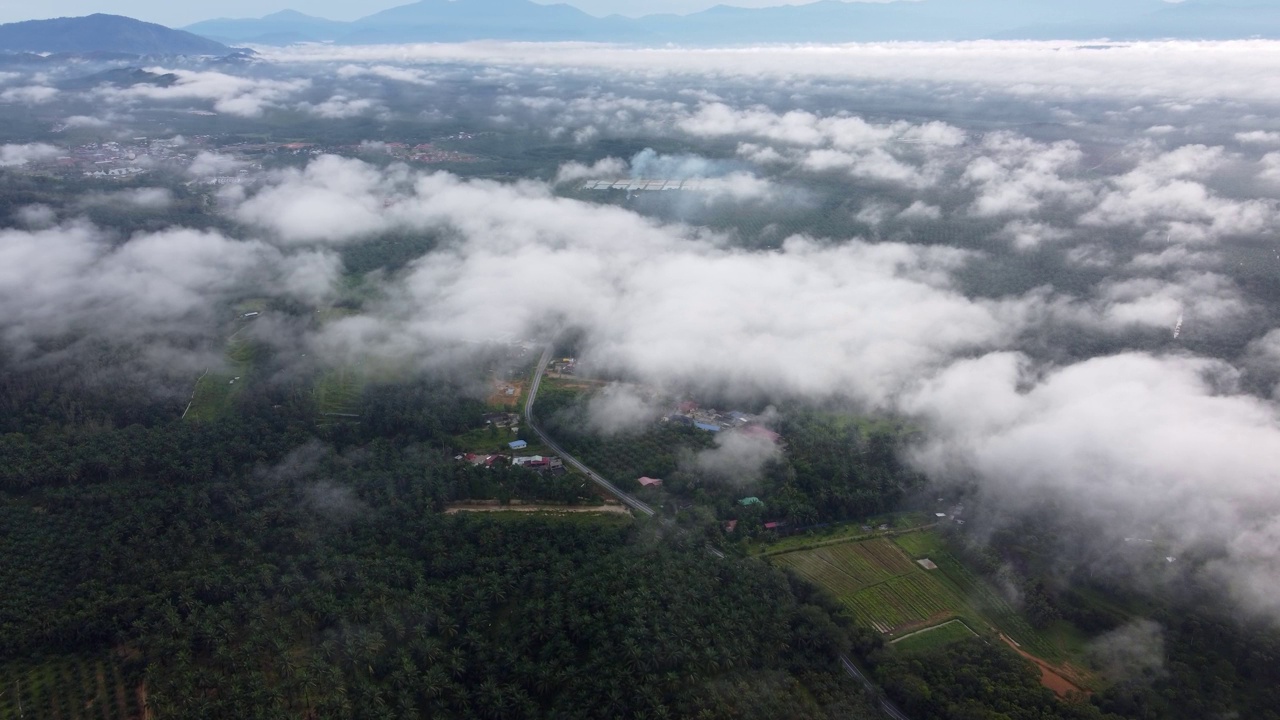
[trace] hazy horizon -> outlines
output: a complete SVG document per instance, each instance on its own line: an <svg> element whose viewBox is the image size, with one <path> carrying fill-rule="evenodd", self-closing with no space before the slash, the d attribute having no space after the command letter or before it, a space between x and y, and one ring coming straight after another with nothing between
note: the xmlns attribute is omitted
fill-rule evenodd
<svg viewBox="0 0 1280 720"><path fill-rule="evenodd" d="M253 0L230 0L201 7L200 3L171 3L160 0L54 0L43 4L16 3L11 0L0 6L0 23L99 13L122 15L173 27L181 27L205 20L224 18L258 18L284 10L294 10L308 15L341 21L355 20L389 8L410 4L416 0L373 0L355 4L347 0L270 0L264 3ZM631 17L661 13L689 14L718 5L745 7L762 7L809 4L820 0L732 0L726 3L715 0L649 0L641 5L620 0L574 0L566 3L595 16L618 14ZM840 0L846 2L911 2L917 0ZM553 0L531 0L545 5L562 4Z"/></svg>

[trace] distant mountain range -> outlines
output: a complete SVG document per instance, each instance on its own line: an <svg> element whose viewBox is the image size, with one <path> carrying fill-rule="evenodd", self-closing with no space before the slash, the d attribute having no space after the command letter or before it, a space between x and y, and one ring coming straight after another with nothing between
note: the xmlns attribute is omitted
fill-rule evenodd
<svg viewBox="0 0 1280 720"><path fill-rule="evenodd" d="M1158 38L1219 39L1280 36L1280 3L1276 0L1190 0L1176 5L1162 0L925 0L882 3L823 0L809 4L750 9L722 5L691 15L652 15L635 19L618 16L598 18L565 4L544 5L525 0L422 0L350 22L338 22L287 10L258 19L217 19L189 25L187 31L225 42L272 45L308 42L367 44L482 40L563 41L571 40L652 44L728 45L767 42L826 42L995 39L1147 39Z"/></svg>
<svg viewBox="0 0 1280 720"><path fill-rule="evenodd" d="M120 16L96 14L82 17L27 21L0 25L0 52L13 53L118 53L130 55L225 55L233 52L232 48L214 40L188 32Z"/></svg>
<svg viewBox="0 0 1280 720"><path fill-rule="evenodd" d="M97 14L85 17L30 21L0 25L0 53L117 53L135 55L229 55L236 51L225 43L275 45L309 42L372 44L485 40L620 42L638 44L735 45L772 42L805 43L995 39L1185 39L1280 38L1280 0L1190 0L1177 4L1159 0L924 0L889 2L849 2L822 0L810 4L749 9L722 5L692 15L652 15L639 18L595 17L566 4L545 5L525 0L421 0L350 22L333 21L289 10L254 19L222 19L199 22L180 31L120 16Z"/></svg>

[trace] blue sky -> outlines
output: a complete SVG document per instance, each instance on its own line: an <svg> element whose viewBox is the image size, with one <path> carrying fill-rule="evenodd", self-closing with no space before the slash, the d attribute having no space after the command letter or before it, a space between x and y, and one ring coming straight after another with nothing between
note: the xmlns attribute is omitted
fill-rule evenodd
<svg viewBox="0 0 1280 720"><path fill-rule="evenodd" d="M293 9L309 14L341 20L352 20L386 8L407 4L413 0L286 0L220 0L216 3L178 2L171 0L48 0L38 3L27 0L0 0L0 23L49 17L85 15L99 12L124 15L172 26L180 26L215 17L257 17L284 9ZM595 15L617 13L634 16L662 12L694 12L718 4L729 4L741 6L764 6L784 4L788 0L644 0L639 3L627 0L574 0L571 4ZM788 4L802 4L800 0Z"/></svg>

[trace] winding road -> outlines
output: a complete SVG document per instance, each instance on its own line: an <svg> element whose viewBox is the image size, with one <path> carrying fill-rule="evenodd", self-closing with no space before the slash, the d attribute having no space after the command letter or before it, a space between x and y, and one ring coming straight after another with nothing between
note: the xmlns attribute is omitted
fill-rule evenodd
<svg viewBox="0 0 1280 720"><path fill-rule="evenodd" d="M626 493L567 452L557 443L539 428L534 418L533 407L546 369L552 357L553 347L549 345L542 355L529 390L524 410L527 425L543 443L563 459L565 463L578 470L629 507L638 512L651 517L655 514L654 510L645 503Z"/></svg>

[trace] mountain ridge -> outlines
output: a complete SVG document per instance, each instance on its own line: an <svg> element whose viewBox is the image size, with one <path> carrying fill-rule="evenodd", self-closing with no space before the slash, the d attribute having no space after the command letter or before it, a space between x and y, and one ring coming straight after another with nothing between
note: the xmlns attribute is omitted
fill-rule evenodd
<svg viewBox="0 0 1280 720"><path fill-rule="evenodd" d="M1176 6L1164 0L1043 0L922 0L881 3L822 0L808 4L750 8L722 4L688 15L657 14L634 18L615 15L596 17L567 4L537 4L528 0L419 0L345 23L312 17L293 23L279 12L261 19L213 20L187 26L187 30L230 41L247 42L291 39L344 44L364 44L485 40L577 40L638 43L733 44L768 42L951 41L986 39L1059 39L1183 37L1213 39L1262 35L1280 37L1280 20L1272 20L1280 5L1252 0L1189 0ZM1203 16L1214 13L1225 19L1204 21Z"/></svg>
<svg viewBox="0 0 1280 720"><path fill-rule="evenodd" d="M87 16L25 21L0 25L0 52L15 53L87 53L102 52L144 55L186 54L191 55L223 55L233 52L233 48L200 35L122 16L99 13Z"/></svg>

